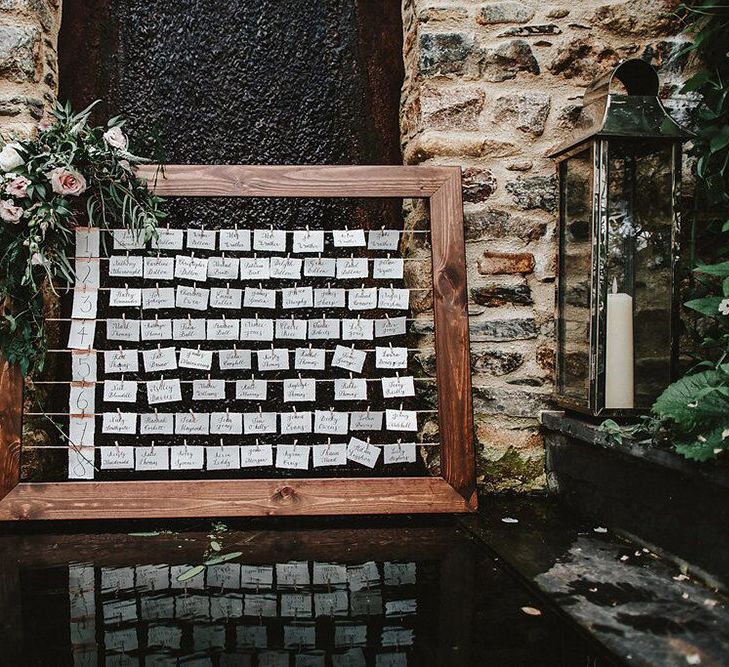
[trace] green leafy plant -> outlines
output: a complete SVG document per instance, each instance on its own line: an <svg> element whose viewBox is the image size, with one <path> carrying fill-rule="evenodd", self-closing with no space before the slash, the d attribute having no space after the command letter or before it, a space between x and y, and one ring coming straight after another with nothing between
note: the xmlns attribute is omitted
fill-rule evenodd
<svg viewBox="0 0 729 667"><path fill-rule="evenodd" d="M79 226L97 226L104 230L123 227L133 230L148 240L156 235L157 224L165 215L161 208L162 200L151 193L144 182L135 175L134 166L147 161L129 151L127 138L122 129L124 121L117 117L110 120L106 127L91 126L89 120L93 105L76 114L68 104L54 107L51 122L42 123L31 138L6 143L0 152L0 349L10 363L19 365L24 375L43 368L47 346L44 322L44 293L55 293L73 282L74 272L69 259L74 242L74 229Z"/></svg>
<svg viewBox="0 0 729 667"><path fill-rule="evenodd" d="M729 349L729 59L726 36L729 31L729 5L711 0L703 0L680 7L694 42L686 49L697 56L700 67L684 86L683 91L697 95L700 101L694 116L696 131L692 151L696 161L696 185L691 254L694 275L693 296L684 306L698 315L696 331L701 357L688 374L668 387L656 401L652 410L659 423L667 424L672 431L676 451L688 458L707 461L729 447ZM700 255L704 261L695 260Z"/></svg>

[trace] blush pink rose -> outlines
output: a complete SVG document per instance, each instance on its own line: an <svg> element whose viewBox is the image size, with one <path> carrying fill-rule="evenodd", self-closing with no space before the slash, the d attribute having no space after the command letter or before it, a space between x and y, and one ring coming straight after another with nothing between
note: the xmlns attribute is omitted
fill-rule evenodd
<svg viewBox="0 0 729 667"><path fill-rule="evenodd" d="M11 198L6 200L0 200L0 218L7 223L17 224L19 222L23 212L22 208L14 205L14 202Z"/></svg>
<svg viewBox="0 0 729 667"><path fill-rule="evenodd" d="M72 195L77 196L82 194L87 189L87 184L83 175L74 170L63 167L57 167L47 174L51 182L52 188L55 193L63 195Z"/></svg>
<svg viewBox="0 0 729 667"><path fill-rule="evenodd" d="M10 195L17 198L23 198L27 196L27 189L31 182L29 179L23 176L16 176L5 186L5 192Z"/></svg>

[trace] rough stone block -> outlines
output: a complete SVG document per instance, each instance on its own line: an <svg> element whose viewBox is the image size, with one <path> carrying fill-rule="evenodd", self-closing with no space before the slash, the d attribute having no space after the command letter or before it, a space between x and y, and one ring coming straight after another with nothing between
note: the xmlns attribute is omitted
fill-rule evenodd
<svg viewBox="0 0 729 667"><path fill-rule="evenodd" d="M612 47L595 41L587 37L580 37L561 47L547 69L554 75L560 75L568 79L577 78L586 81L591 81L599 75L608 71L618 63L620 56Z"/></svg>
<svg viewBox="0 0 729 667"><path fill-rule="evenodd" d="M489 208L476 212L467 212L464 219L465 231L465 239L470 240L477 240L489 238L499 238L514 237L529 242L542 238L546 234L547 226L546 222L532 220L525 217L516 217L507 212L500 209Z"/></svg>
<svg viewBox="0 0 729 667"><path fill-rule="evenodd" d="M555 24L540 24L538 25L518 26L510 28L499 34L499 37L538 37L553 36L561 34L562 32L561 28Z"/></svg>
<svg viewBox="0 0 729 667"><path fill-rule="evenodd" d="M526 274L534 272L535 260L532 253L523 252L513 253L503 252L485 251L482 256L478 258L477 262L478 272L483 275L506 274Z"/></svg>
<svg viewBox="0 0 729 667"><path fill-rule="evenodd" d="M466 71L466 60L473 50L474 40L472 36L457 32L443 33L435 33L425 32L420 35L419 71L426 76L449 75L460 75Z"/></svg>
<svg viewBox="0 0 729 667"><path fill-rule="evenodd" d="M498 350L475 350L471 352L471 366L472 372L493 376L501 376L506 375L516 370L523 365L524 359L523 355L518 352L514 352Z"/></svg>
<svg viewBox="0 0 729 667"><path fill-rule="evenodd" d="M492 415L503 415L515 417L537 418L539 411L552 408L551 396L548 394L525 390L505 387L474 387L473 393L474 403L474 411Z"/></svg>
<svg viewBox="0 0 729 667"><path fill-rule="evenodd" d="M497 190L497 181L492 171L488 169L467 168L463 170L462 177L463 197L466 202L476 203L485 201Z"/></svg>
<svg viewBox="0 0 729 667"><path fill-rule="evenodd" d="M38 19L44 30L50 30L54 23L55 18L54 11L45 0L0 0L0 12L21 14Z"/></svg>
<svg viewBox="0 0 729 667"><path fill-rule="evenodd" d="M2 96L0 99L0 116L9 117L14 117L27 112L34 118L39 119L43 116L43 101L41 98L21 96Z"/></svg>
<svg viewBox="0 0 729 667"><path fill-rule="evenodd" d="M624 37L653 37L677 32L681 29L674 11L680 4L679 0L664 0L660 2L653 0L631 0L627 2L606 4L596 9L591 19L592 24Z"/></svg>
<svg viewBox="0 0 729 667"><path fill-rule="evenodd" d="M427 7L418 13L418 20L423 23L461 22L466 20L468 16L467 12L464 8L456 7Z"/></svg>
<svg viewBox="0 0 729 667"><path fill-rule="evenodd" d="M507 23L525 23L531 20L534 16L534 11L522 2L496 2L486 4L481 7L477 14L476 21L482 25L489 25Z"/></svg>
<svg viewBox="0 0 729 667"><path fill-rule="evenodd" d="M553 347L541 346L537 348L536 355L536 360L539 367L551 375L554 373L555 367L555 351Z"/></svg>
<svg viewBox="0 0 729 667"><path fill-rule="evenodd" d="M488 157L495 158L512 156L518 153L519 149L514 143L486 138L476 133L467 133L461 134L426 131L415 137L405 148L403 157L406 164L416 164L437 157L454 157L458 158L471 157L475 158Z"/></svg>
<svg viewBox="0 0 729 667"><path fill-rule="evenodd" d="M519 285L498 285L473 288L470 292L472 300L477 304L489 307L497 307L511 304L514 305L531 305L533 301L530 288L525 284Z"/></svg>
<svg viewBox="0 0 729 667"><path fill-rule="evenodd" d="M483 90L458 88L458 89L441 90L429 88L423 91L420 102L421 106L422 118L424 125L432 129L449 129L472 130L477 129L479 115L483 109L484 103L484 94Z"/></svg>
<svg viewBox="0 0 729 667"><path fill-rule="evenodd" d="M506 184L506 189L512 196L516 205L520 208L527 210L532 209L542 209L549 212L555 212L557 200L556 181L555 176L533 176L531 177L520 177Z"/></svg>
<svg viewBox="0 0 729 667"><path fill-rule="evenodd" d="M498 82L515 78L519 72L526 72L539 75L540 71L538 63L532 52L531 48L525 40L511 40L494 48L487 48L482 51L479 60L479 73L482 78L490 82Z"/></svg>
<svg viewBox="0 0 729 667"><path fill-rule="evenodd" d="M480 320L472 319L470 323L471 342L495 342L504 341L527 340L532 339L537 337L537 331L534 318L529 317L527 318L516 318L501 320Z"/></svg>
<svg viewBox="0 0 729 667"><path fill-rule="evenodd" d="M40 30L34 26L10 25L0 25L0 76L19 82L38 80L37 76L40 42Z"/></svg>
<svg viewBox="0 0 729 667"><path fill-rule="evenodd" d="M497 98L494 107L493 118L496 123L504 124L536 137L543 134L551 105L551 99L549 95L542 93L508 94Z"/></svg>

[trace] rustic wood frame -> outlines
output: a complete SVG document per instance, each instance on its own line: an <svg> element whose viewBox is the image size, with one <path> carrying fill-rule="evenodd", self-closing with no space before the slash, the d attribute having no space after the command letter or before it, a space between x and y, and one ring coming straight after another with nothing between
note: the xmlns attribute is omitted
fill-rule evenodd
<svg viewBox="0 0 729 667"><path fill-rule="evenodd" d="M430 211L432 251L433 300L442 477L328 478L284 479L117 481L19 482L23 380L18 369L4 364L0 371L0 519L102 519L229 516L402 514L413 513L463 513L477 510L475 476L466 275L460 167L177 165L166 166L160 177L154 164L139 169L157 193L163 196L208 197L339 197L362 198L399 197L428 199Z"/></svg>

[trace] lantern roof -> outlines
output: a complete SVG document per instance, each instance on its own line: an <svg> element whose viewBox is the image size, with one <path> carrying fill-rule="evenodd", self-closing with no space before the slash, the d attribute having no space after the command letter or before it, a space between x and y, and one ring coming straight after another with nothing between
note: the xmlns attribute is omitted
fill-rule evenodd
<svg viewBox="0 0 729 667"><path fill-rule="evenodd" d="M585 91L580 118L583 128L549 156L555 157L582 142L594 137L614 137L661 138L681 141L691 137L691 133L679 126L668 113L658 96L659 88L659 78L654 68L648 63L639 59L630 59L622 62L611 71L594 81Z"/></svg>

